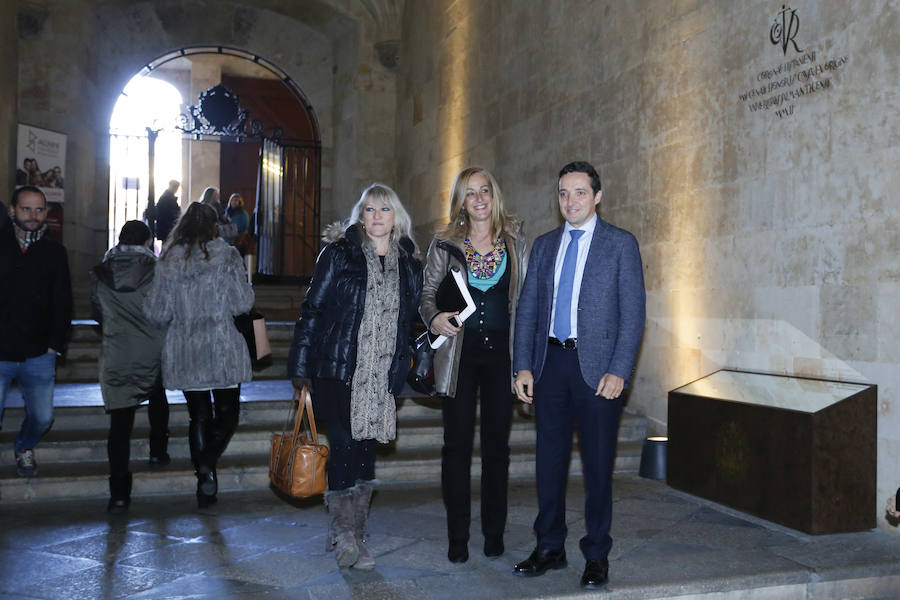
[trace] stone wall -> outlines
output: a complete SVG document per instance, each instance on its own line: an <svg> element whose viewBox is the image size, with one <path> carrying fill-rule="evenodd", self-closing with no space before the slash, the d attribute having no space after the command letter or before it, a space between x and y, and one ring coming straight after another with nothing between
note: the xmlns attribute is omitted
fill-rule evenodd
<svg viewBox="0 0 900 600"><path fill-rule="evenodd" d="M554 197L557 171L568 160L587 159L600 168L604 183L602 217L635 233L641 245L648 296L648 321L629 407L649 416L653 430L666 431L666 391L723 367L871 382L879 385L878 514L883 527L884 501L900 483L900 397L900 203L892 200L900 182L900 10L897 1L844 2L835 0L793 2L800 25L792 28L787 12L787 48L770 40L783 3L688 0L679 2L528 2L437 0L406 5L398 95L397 142L399 193L409 201L421 238L447 217L447 192L454 174L469 163L485 165L498 176L510 209L525 217L531 234L545 232L559 223Z"/></svg>
<svg viewBox="0 0 900 600"><path fill-rule="evenodd" d="M323 150L322 223L346 214L367 181L392 178L396 168L392 152L395 128L394 72L380 66L371 45L378 40L376 24L363 9L354 13L343 0L290 3L263 0L242 2L85 0L47 0L40 2L6 3L19 13L36 12L40 16L19 32L17 48L9 50L0 44L0 52L18 51L18 76L9 78L18 84L18 120L68 134L66 183L67 193L64 236L74 273L83 273L102 256L107 240L108 164L108 125L113 106L125 84L149 61L185 46L204 44L233 46L258 55L281 67L307 95L318 118Z"/></svg>

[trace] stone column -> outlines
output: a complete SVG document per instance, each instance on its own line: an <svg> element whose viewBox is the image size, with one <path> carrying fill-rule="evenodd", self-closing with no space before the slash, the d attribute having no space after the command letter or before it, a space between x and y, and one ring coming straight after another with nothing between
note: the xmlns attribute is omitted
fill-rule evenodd
<svg viewBox="0 0 900 600"><path fill-rule="evenodd" d="M16 144L18 66L17 50L16 9L18 2L13 1L0 3L0 80L3 84L0 88L0 121L3 125L0 133L0 179L5 187L2 191L2 202L6 205L14 183Z"/></svg>
<svg viewBox="0 0 900 600"><path fill-rule="evenodd" d="M220 152L219 143L191 141L188 144L190 157L183 184L182 201L183 206L199 199L204 189L208 186L219 187L220 175ZM219 56L191 56L191 98L185 101L191 105L196 105L200 93L220 83L221 79L221 69Z"/></svg>

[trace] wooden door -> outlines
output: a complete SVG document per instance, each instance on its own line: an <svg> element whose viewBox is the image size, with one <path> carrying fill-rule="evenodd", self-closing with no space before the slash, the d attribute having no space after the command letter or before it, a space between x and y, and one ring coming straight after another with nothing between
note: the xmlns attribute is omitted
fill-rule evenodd
<svg viewBox="0 0 900 600"><path fill-rule="evenodd" d="M321 178L321 151L311 107L303 106L281 80L247 78L222 75L222 84L238 96L241 106L248 110L251 119L260 120L266 131L276 127L282 129L281 146L260 149L260 143L222 143L220 185L223 203L231 193L241 193L245 201L245 207L256 220L258 240L258 272L264 275L279 278L306 278L311 275L319 249L319 193ZM284 181L276 182L271 167L277 163Z"/></svg>

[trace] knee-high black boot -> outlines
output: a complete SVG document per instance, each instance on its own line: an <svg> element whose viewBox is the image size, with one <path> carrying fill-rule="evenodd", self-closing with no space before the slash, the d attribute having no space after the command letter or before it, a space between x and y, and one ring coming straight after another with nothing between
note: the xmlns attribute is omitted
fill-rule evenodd
<svg viewBox="0 0 900 600"><path fill-rule="evenodd" d="M211 453L212 443L211 436L212 408L209 391L184 391L190 417L189 432L189 440L191 456L198 482L197 487L198 507L203 508L216 501L215 495L218 489L215 468L215 460Z"/></svg>
<svg viewBox="0 0 900 600"><path fill-rule="evenodd" d="M192 420L189 426L189 440L192 460L198 482L197 487L197 493L198 505L203 508L210 504L215 503L215 496L217 492L217 479L215 469L215 461L211 456L212 452L210 440L210 423L205 420Z"/></svg>
<svg viewBox="0 0 900 600"><path fill-rule="evenodd" d="M217 400L215 408L215 416L211 424L210 430L208 455L213 466L223 454L239 423L239 396L235 393L235 398L222 401Z"/></svg>

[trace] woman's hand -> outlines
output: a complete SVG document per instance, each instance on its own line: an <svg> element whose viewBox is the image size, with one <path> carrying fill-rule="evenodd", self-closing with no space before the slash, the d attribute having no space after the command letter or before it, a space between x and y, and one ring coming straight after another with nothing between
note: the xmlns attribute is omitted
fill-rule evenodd
<svg viewBox="0 0 900 600"><path fill-rule="evenodd" d="M308 389L311 394L312 392L312 378L296 377L292 377L292 385L296 390L301 391L305 385Z"/></svg>
<svg viewBox="0 0 900 600"><path fill-rule="evenodd" d="M897 510L896 501L896 494L890 497L887 503L886 510L888 514L892 517L896 518L900 517L900 511Z"/></svg>
<svg viewBox="0 0 900 600"><path fill-rule="evenodd" d="M456 326L449 318L459 314L457 310L456 312L442 312L437 314L433 319L431 323L431 329L432 333L443 335L449 337L455 337L462 328Z"/></svg>

